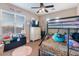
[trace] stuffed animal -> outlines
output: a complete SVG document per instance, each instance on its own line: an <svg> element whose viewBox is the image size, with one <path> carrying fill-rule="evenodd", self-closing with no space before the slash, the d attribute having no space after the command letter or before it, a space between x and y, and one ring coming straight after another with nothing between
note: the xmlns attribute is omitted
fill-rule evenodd
<svg viewBox="0 0 79 59"><path fill-rule="evenodd" d="M48 38L52 39L52 35L49 35Z"/></svg>
<svg viewBox="0 0 79 59"><path fill-rule="evenodd" d="M4 39L10 39L10 36L7 36L7 35L2 38Z"/></svg>
<svg viewBox="0 0 79 59"><path fill-rule="evenodd" d="M55 33L52 37L53 40L57 42L64 42L65 40L64 36L59 33Z"/></svg>
<svg viewBox="0 0 79 59"><path fill-rule="evenodd" d="M68 36L68 34L65 34L64 37L67 42ZM72 39L72 37L73 36L69 35L69 39Z"/></svg>
<svg viewBox="0 0 79 59"><path fill-rule="evenodd" d="M74 42L73 47L79 47L79 43L75 41Z"/></svg>
<svg viewBox="0 0 79 59"><path fill-rule="evenodd" d="M69 47L72 47L74 43L74 41L73 40L69 40ZM67 43L68 45L68 42Z"/></svg>
<svg viewBox="0 0 79 59"><path fill-rule="evenodd" d="M69 47L79 47L79 43L73 40L69 40ZM68 43L67 42L67 44L68 44Z"/></svg>
<svg viewBox="0 0 79 59"><path fill-rule="evenodd" d="M78 37L75 37L75 35L69 35L69 47L79 47L79 43L77 41L73 40ZM66 33L64 36L66 41L67 41L68 37L68 35ZM73 37L72 38L72 36L73 36ZM74 39L73 38L74 36ZM67 44L68 44L68 43L67 42Z"/></svg>

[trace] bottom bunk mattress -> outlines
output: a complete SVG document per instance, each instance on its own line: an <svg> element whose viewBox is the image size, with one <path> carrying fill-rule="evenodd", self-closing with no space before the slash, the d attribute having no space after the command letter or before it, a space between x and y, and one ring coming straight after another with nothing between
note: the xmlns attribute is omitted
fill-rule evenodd
<svg viewBox="0 0 79 59"><path fill-rule="evenodd" d="M51 39L49 39L44 41L43 41L42 45L40 47L40 54L49 55L58 56L67 56L67 46L66 42L60 43L56 42ZM79 48L74 48L73 46L73 50L71 47L69 50L69 55L72 56L79 56L79 49L78 51ZM76 51L76 49L77 49L77 50ZM47 53L48 53L49 54L47 54Z"/></svg>

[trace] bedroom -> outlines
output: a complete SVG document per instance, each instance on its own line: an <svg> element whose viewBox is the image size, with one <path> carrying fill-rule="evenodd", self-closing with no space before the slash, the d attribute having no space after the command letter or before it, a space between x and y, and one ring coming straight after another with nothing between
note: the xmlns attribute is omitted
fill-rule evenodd
<svg viewBox="0 0 79 59"><path fill-rule="evenodd" d="M40 46L39 45L42 41L43 43L43 38L45 35L46 34L47 34L47 24L48 24L47 22L52 19L57 20L56 22L60 21L58 19L69 17L73 17L75 16L76 18L79 17L78 14L79 16L79 5L78 3L0 3L0 37L1 43L0 41L1 45L0 50L0 54L4 56L14 56L21 55L28 56L26 55L34 56L38 56L39 54L39 50ZM53 27L52 31L51 29L48 30L49 32L49 36L52 32L52 35L57 32L63 33L68 31L61 29L57 29L59 28L55 29ZM45 55L51 55L48 53L47 54L44 52L46 54L41 54L42 56ZM75 30L77 30L73 27L75 29L69 30L73 32ZM61 57L62 55L61 53L62 53L64 52L61 52L60 51ZM48 6L50 6L51 4L51 7L48 8ZM50 51L45 51L47 52L49 52ZM19 51L23 50L22 51L22 52ZM78 28L77 31L78 33ZM24 52L26 51L27 53ZM76 54L71 54L74 55ZM77 54L78 55L79 57L79 54ZM74 6L72 5L74 4ZM66 53L65 55L67 55ZM77 22L76 23L77 25ZM18 52L20 53L17 53Z"/></svg>

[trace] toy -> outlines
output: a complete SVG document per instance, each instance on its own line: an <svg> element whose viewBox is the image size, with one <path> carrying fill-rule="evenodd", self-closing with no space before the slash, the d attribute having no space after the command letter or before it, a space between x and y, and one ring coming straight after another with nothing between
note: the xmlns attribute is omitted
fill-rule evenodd
<svg viewBox="0 0 79 59"><path fill-rule="evenodd" d="M11 37L9 36L4 36L3 39L9 39Z"/></svg>
<svg viewBox="0 0 79 59"><path fill-rule="evenodd" d="M9 44L10 42L10 36L6 35L4 37L3 35L3 40L5 44Z"/></svg>
<svg viewBox="0 0 79 59"><path fill-rule="evenodd" d="M69 40L69 47L79 47L79 43L73 40ZM67 42L67 44L68 44L68 43Z"/></svg>
<svg viewBox="0 0 79 59"><path fill-rule="evenodd" d="M53 40L57 42L64 42L65 40L64 36L59 33L55 33L52 37Z"/></svg>
<svg viewBox="0 0 79 59"><path fill-rule="evenodd" d="M49 37L48 42L51 42L52 39L51 40Z"/></svg>
<svg viewBox="0 0 79 59"><path fill-rule="evenodd" d="M69 47L72 47L74 43L74 41L73 40L69 40ZM68 43L67 42L67 44L68 44Z"/></svg>
<svg viewBox="0 0 79 59"><path fill-rule="evenodd" d="M49 34L48 38L52 39L52 36L50 35Z"/></svg>
<svg viewBox="0 0 79 59"><path fill-rule="evenodd" d="M79 43L75 41L74 42L73 47L79 47Z"/></svg>
<svg viewBox="0 0 79 59"><path fill-rule="evenodd" d="M65 34L64 37L67 42L68 36L68 34ZM72 37L73 36L69 35L69 39L72 39Z"/></svg>

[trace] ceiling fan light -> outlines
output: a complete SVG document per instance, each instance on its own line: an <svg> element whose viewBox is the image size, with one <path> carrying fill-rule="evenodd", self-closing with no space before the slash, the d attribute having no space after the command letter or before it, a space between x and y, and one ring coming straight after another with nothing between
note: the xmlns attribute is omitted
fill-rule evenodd
<svg viewBox="0 0 79 59"><path fill-rule="evenodd" d="M39 13L43 12L41 11L43 10L39 10Z"/></svg>
<svg viewBox="0 0 79 59"><path fill-rule="evenodd" d="M46 9L44 8L40 9L43 11Z"/></svg>

